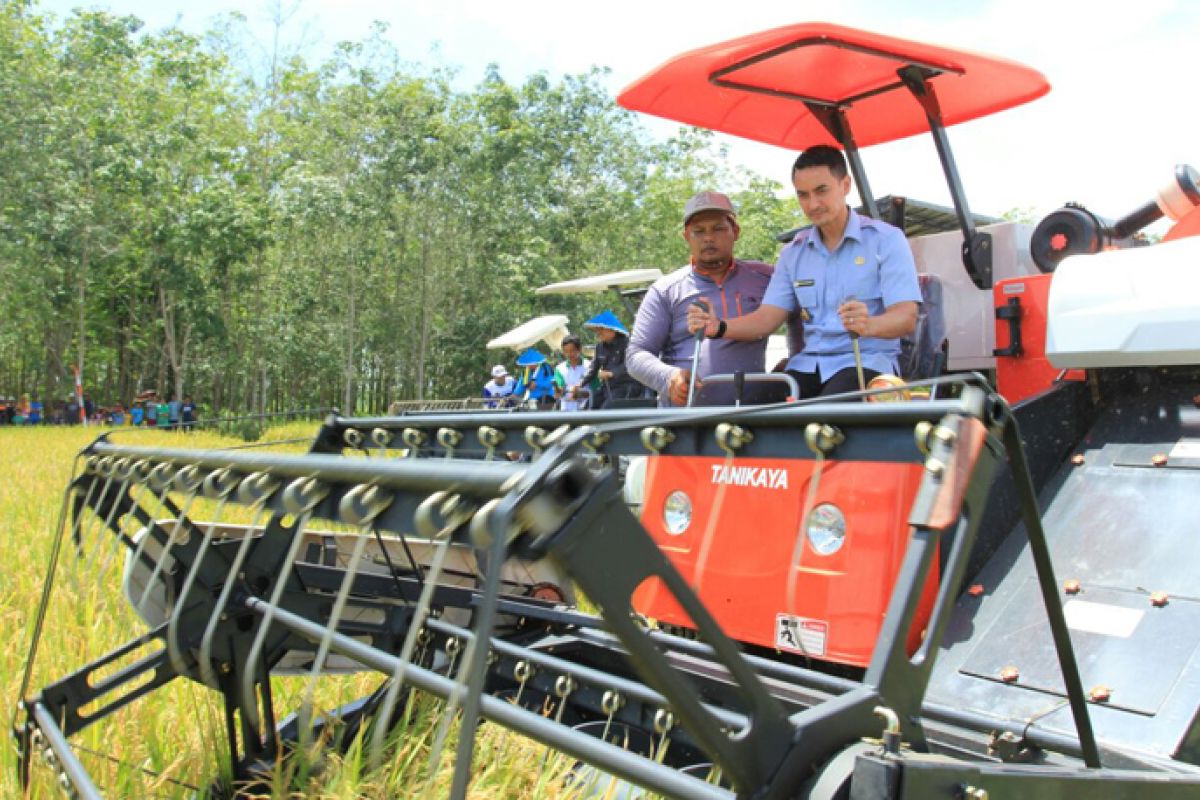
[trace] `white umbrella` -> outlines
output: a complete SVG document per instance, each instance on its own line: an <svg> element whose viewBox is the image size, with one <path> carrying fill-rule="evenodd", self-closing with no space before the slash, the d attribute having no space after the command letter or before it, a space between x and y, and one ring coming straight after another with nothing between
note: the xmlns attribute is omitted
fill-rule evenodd
<svg viewBox="0 0 1200 800"><path fill-rule="evenodd" d="M542 315L525 322L504 334L489 341L486 346L489 349L498 349L511 348L520 351L532 346L540 340L545 341L554 352L559 349L562 341L568 334L567 326L569 319L565 314Z"/></svg>
<svg viewBox="0 0 1200 800"><path fill-rule="evenodd" d="M656 268L642 268L575 279L551 284L537 288L534 293L538 295L553 294L571 294L594 293L615 289L652 283L662 277L662 271Z"/></svg>

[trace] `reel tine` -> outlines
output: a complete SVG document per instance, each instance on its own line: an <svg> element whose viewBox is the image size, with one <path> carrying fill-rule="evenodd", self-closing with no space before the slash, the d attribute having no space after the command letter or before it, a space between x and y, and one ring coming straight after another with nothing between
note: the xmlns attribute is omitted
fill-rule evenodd
<svg viewBox="0 0 1200 800"><path fill-rule="evenodd" d="M212 519L206 527L203 539L197 550L194 561L183 583L168 622L166 641L169 657L173 666L178 673L182 674L187 670L179 644L178 635L180 619L187 604L187 600L216 531L222 520L226 504L230 495L237 486L237 482L228 482L231 476L228 468L211 473L204 479L202 487L206 495L217 498L217 502Z"/></svg>
<svg viewBox="0 0 1200 800"><path fill-rule="evenodd" d="M257 702L253 702L255 696L254 689L255 666L261 662L265 641L286 585L288 573L293 569L304 539L304 534L315 507L328 493L328 488L313 477L295 479L284 490L282 501L286 510L297 517L287 552L272 587L271 596L246 660L247 667L242 674L242 710L253 727L261 729L262 723Z"/></svg>
<svg viewBox="0 0 1200 800"><path fill-rule="evenodd" d="M373 485L361 485L347 493L339 505L339 513L342 519L360 525L359 535L355 539L353 548L327 624L325 634L320 641L298 713L301 742L307 744L306 739L310 735L312 714L317 679L324 669L332 643L333 634L338 628L368 543L375 518L390 505L392 497Z"/></svg>
<svg viewBox="0 0 1200 800"><path fill-rule="evenodd" d="M455 767L450 796L456 800L466 797L469 780L482 691L487 667L487 655L494 627L506 539L492 530L491 521L501 499L496 498L487 502L471 521L471 535L478 547L488 546L489 552L489 569L485 578L483 597L476 610L476 624L473 637L469 640L456 680L458 690L449 696L430 757L431 776L441 760L441 752L459 704L462 703L463 712L455 758Z"/></svg>
<svg viewBox="0 0 1200 800"><path fill-rule="evenodd" d="M122 486L116 502L111 510L105 527L113 531L113 542L108 554L96 572L98 582L102 582L107 573L109 568L127 541L132 541L133 537L126 534L125 529L132 515L127 513L118 519L115 529L112 524L113 511L128 497L130 504L137 503L133 498L133 490L136 485L135 480L138 474L138 463L128 459L122 459L126 462L123 466Z"/></svg>
<svg viewBox="0 0 1200 800"><path fill-rule="evenodd" d="M103 570L98 572L96 568L96 561L102 548L105 537L105 532L112 530L112 523L117 510L126 496L129 486L128 480L130 467L128 459L120 459L108 465L109 474L101 500L106 496L114 479L121 478L114 499L109 505L109 509L97 536L96 545L93 549L85 569L85 575L95 575L99 584L103 576ZM120 535L114 537L114 547L109 547L109 552L103 563L107 564L111 558L113 550L120 546Z"/></svg>
<svg viewBox="0 0 1200 800"><path fill-rule="evenodd" d="M785 606L791 614L796 607L797 584L804 553L804 544L806 540L809 520L815 506L821 478L826 466L826 459L844 439L843 433L833 426L810 423L805 430L805 443L814 455L814 464L800 518L801 522L792 555L785 595Z"/></svg>
<svg viewBox="0 0 1200 800"><path fill-rule="evenodd" d="M274 615L285 586L287 573L292 569L303 541L303 533L307 526L310 516L308 511L299 518L280 571L274 583L268 605L246 659L247 668L243 671L241 688L243 701L242 709L252 727L261 728L262 722L257 704L251 700L255 697L254 689L255 665L260 663L265 643Z"/></svg>
<svg viewBox="0 0 1200 800"><path fill-rule="evenodd" d="M18 704L23 703L28 696L43 631L58 568L62 545L67 536L67 518L71 511L71 498L79 494L73 479L64 493L59 512L56 532L51 547L50 559L33 623L29 648L23 671ZM76 512L71 525L71 537L78 542L78 517L80 512ZM80 510L85 507L94 484L90 486ZM79 456L72 474L79 470ZM83 459L83 470L87 469L87 459ZM15 727L15 715L12 727Z"/></svg>
<svg viewBox="0 0 1200 800"><path fill-rule="evenodd" d="M83 554L82 545L83 526L82 518L85 511L91 509L91 501L97 485L97 481L91 480L81 502L75 506L72 518L70 535L75 544L76 559L81 559ZM85 460L83 469L85 474L90 470L94 470L98 457L90 456ZM67 493L78 496L79 492L73 482Z"/></svg>
<svg viewBox="0 0 1200 800"><path fill-rule="evenodd" d="M105 456L88 463L97 477L89 488L88 497L84 505L80 507L76 528L77 556L83 560L85 556L83 539L100 518L95 508L103 503L108 494L113 480L112 458ZM95 546L86 557L88 564L85 574L90 574L98 550L104 538L102 529L96 539ZM85 510L90 511L89 521L85 523L82 518ZM101 489L92 501L93 491L99 482Z"/></svg>
<svg viewBox="0 0 1200 800"><path fill-rule="evenodd" d="M441 574L450 543L450 533L466 520L461 516L467 512L459 508L462 499L439 490L428 496L419 506L415 515L418 531L436 544L433 556L423 579L422 589L398 658L397 668L393 673L384 699L380 706L369 749L369 765L372 770L377 770L383 762L383 754L387 734L405 679L405 674L431 607L434 590ZM436 512L445 523L439 528L433 518Z"/></svg>
<svg viewBox="0 0 1200 800"><path fill-rule="evenodd" d="M266 472L256 472L246 477L238 484L237 491L238 501L247 505L253 510L253 516L249 526L241 540L229 569L229 575L236 578L240 575L254 539L255 532L261 530L268 502L278 488L279 482ZM206 685L219 691L219 682L212 668L212 649L217 626L226 612L228 602L238 581L231 579L225 581L201 639L198 663L201 678Z"/></svg>
<svg viewBox="0 0 1200 800"><path fill-rule="evenodd" d="M157 524L156 520L166 510L167 496L170 484L168 480L162 480L166 473L165 465L151 468L148 462L141 462L136 468L147 483L142 485L144 489L149 488L152 493L152 503L146 510L149 521L145 533L138 542L131 558L132 562L136 565L143 559L147 545L152 536L152 531ZM130 603L141 613L138 604L130 597Z"/></svg>
<svg viewBox="0 0 1200 800"><path fill-rule="evenodd" d="M343 579L335 599L326 628L326 634L320 641L297 713L301 746L307 746L309 742L317 680L321 676L329 654L332 641L332 635L338 628L368 540L367 532L364 530L356 537Z"/></svg>
<svg viewBox="0 0 1200 800"><path fill-rule="evenodd" d="M211 688L219 691L219 682L212 668L212 649L217 627L226 608L237 581L231 579L225 581L202 636L199 651L198 666L202 681ZM255 501L254 514L248 529L240 542L230 567L229 575L236 576L240 574L254 538L254 532L261 529L266 510L265 504L270 495Z"/></svg>
<svg viewBox="0 0 1200 800"><path fill-rule="evenodd" d="M172 483L178 488L186 492L183 504L173 523L171 532L162 548L161 554L136 606L139 613L144 613L146 602L150 594L151 589L161 577L163 569L170 557L170 553L180 536L185 520L189 519L190 510L202 482L199 476L199 470L193 466L188 466L174 473L164 487L162 496L164 501ZM149 531L143 541L150 537Z"/></svg>
<svg viewBox="0 0 1200 800"><path fill-rule="evenodd" d="M728 487L728 483L721 483L716 488L710 513L703 533L701 537L694 573L694 589L699 593L706 571L706 566L711 550L713 542L718 533L720 514L723 508ZM726 456L723 466L727 471L732 468L735 456L735 449L725 447Z"/></svg>

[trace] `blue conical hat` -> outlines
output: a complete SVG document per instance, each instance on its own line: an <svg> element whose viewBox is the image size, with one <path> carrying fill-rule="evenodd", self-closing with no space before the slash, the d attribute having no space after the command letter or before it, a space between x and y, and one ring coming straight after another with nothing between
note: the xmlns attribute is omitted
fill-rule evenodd
<svg viewBox="0 0 1200 800"><path fill-rule="evenodd" d="M584 323L584 327L595 328L607 328L628 335L628 331L615 314L610 310L605 310Z"/></svg>
<svg viewBox="0 0 1200 800"><path fill-rule="evenodd" d="M539 351L535 348L528 348L517 357L515 362L517 366L524 367L537 365L546 361L546 357Z"/></svg>

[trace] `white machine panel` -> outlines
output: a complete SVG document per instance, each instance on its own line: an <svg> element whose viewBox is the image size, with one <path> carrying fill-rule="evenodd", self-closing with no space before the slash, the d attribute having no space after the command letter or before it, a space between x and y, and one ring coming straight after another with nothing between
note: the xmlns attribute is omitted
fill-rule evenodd
<svg viewBox="0 0 1200 800"><path fill-rule="evenodd" d="M910 240L918 271L936 274L942 283L946 331L950 345L947 369L951 371L994 368L995 326L993 292L975 287L963 266L961 252L963 238L960 230L924 236ZM1034 226L1022 223L1005 222L982 227L978 230L991 233L993 246L993 281L1041 274L1030 255L1029 244Z"/></svg>
<svg viewBox="0 0 1200 800"><path fill-rule="evenodd" d="M1157 245L1068 257L1055 270L1049 293L1046 355L1053 366L1064 368L1200 364L1200 236Z"/></svg>

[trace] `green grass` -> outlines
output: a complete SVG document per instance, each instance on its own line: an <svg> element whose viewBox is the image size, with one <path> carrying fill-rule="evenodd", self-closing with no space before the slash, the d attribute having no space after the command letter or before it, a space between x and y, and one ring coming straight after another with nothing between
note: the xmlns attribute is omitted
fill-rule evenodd
<svg viewBox="0 0 1200 800"><path fill-rule="evenodd" d="M190 680L174 680L71 738L85 765L108 797L193 797L194 791L171 781L205 787L228 766L222 709L217 694ZM9 642L0 652L1 694L12 718L28 656L31 632L54 541L62 499L76 453L95 437L99 429L59 428L28 429L0 427L0 448L6 473L0 478L0 532L8 549L0 575L0 620ZM86 539L83 558L70 547L64 548L31 682L33 689L62 678L145 629L120 594L120 553L97 537ZM328 758L316 775L306 775L302 759L285 765L273 776L272 797L340 798L445 797L450 782L449 758L436 770L427 764L441 701L415 694L383 768L371 772L360 747L351 747L348 755ZM482 798L535 798L568 796L561 783L571 761L497 726L485 725L477 738L471 796ZM13 747L0 747L0 798L65 796L56 788L54 773L36 758L31 787L22 793ZM206 432L124 431L118 434L122 443L193 448L243 445L243 440ZM328 709L361 696L378 685L379 675L366 674L323 679L317 700L317 709ZM295 709L305 688L302 678L274 679L278 717ZM294 423L268 431L266 439L312 438L316 423ZM282 447L303 451L306 445L293 442Z"/></svg>

